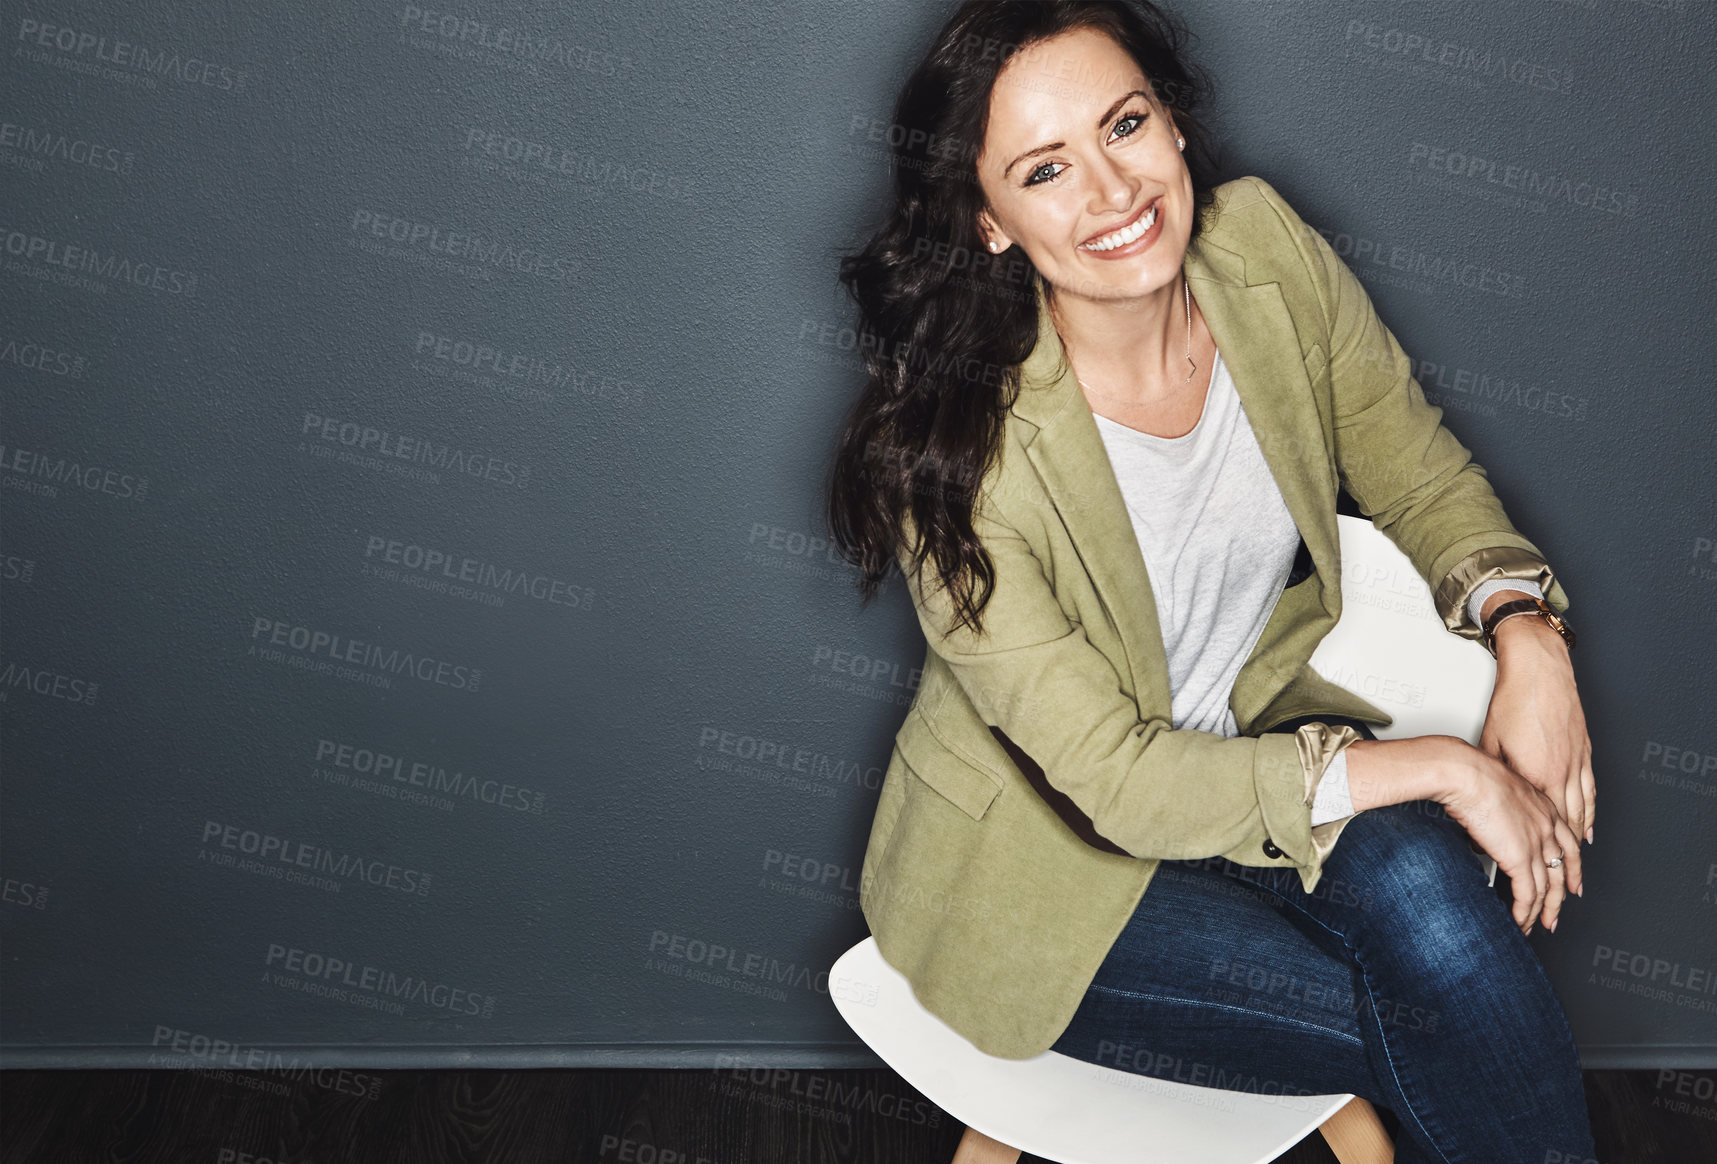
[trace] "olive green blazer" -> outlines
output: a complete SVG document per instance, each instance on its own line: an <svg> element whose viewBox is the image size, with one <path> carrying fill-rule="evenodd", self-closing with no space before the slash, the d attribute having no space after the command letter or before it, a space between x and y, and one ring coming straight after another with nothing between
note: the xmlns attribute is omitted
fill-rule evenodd
<svg viewBox="0 0 1717 1164"><path fill-rule="evenodd" d="M1059 1037L1162 860L1222 856L1244 866L1296 867L1308 892L1348 819L1310 826L1312 795L1329 759L1359 736L1351 726L1311 722L1292 732L1260 733L1297 716L1331 713L1387 725L1387 713L1313 672L1307 660L1342 612L1336 499L1339 484L1416 566L1451 632L1476 639L1465 600L1488 577L1532 578L1559 612L1568 600L1537 548L1511 525L1479 464L1444 426L1356 277L1265 181L1247 176L1221 185L1183 267L1312 562L1312 573L1285 590L1235 683L1230 702L1242 736L1173 729L1166 659L1147 570L1094 417L1066 362L1036 278L1040 332L1006 421L1000 452L976 490L974 521L996 571L981 636L952 626L951 606L930 571L906 579L928 647L916 698L896 737L863 860L860 904L884 958L908 977L920 1002L989 1055L1027 1059Z"/></svg>

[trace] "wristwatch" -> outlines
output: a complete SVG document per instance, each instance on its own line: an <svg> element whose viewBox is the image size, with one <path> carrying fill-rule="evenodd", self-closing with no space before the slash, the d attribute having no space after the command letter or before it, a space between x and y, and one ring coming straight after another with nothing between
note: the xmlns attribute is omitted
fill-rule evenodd
<svg viewBox="0 0 1717 1164"><path fill-rule="evenodd" d="M1575 634L1565 618L1559 614L1542 598L1525 598L1507 601L1497 605L1483 623L1481 641L1494 657L1497 653L1494 641L1495 629L1503 619L1519 614L1529 614L1541 616L1563 637L1571 650L1575 644Z"/></svg>

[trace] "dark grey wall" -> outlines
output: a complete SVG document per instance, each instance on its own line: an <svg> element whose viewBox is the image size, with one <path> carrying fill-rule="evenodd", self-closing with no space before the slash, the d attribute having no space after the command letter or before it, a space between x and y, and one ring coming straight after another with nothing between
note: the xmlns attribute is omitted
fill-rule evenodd
<svg viewBox="0 0 1717 1164"><path fill-rule="evenodd" d="M899 584L861 616L845 568L821 548L817 489L858 371L832 264L880 214L893 89L951 3L584 3L345 6L45 2L11 9L0 93L0 326L4 773L1 1028L8 1065L256 1065L253 1051L372 1066L869 1062L833 1009L821 971L864 932L856 883L875 795L925 647ZM1429 3L1188 0L1183 6L1220 81L1229 173L1263 174L1348 257L1522 528L1547 551L1570 593L1605 826L1562 934L1534 934L1591 1065L1717 1063L1717 687L1712 672L1717 526L1712 505L1711 9L1701 0Z"/></svg>

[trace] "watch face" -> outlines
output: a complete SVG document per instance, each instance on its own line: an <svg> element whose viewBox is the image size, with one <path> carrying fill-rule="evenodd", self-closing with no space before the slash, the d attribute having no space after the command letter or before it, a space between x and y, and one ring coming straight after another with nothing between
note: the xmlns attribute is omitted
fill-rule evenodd
<svg viewBox="0 0 1717 1164"><path fill-rule="evenodd" d="M1566 622L1544 598L1536 598L1531 600L1554 627L1560 631L1566 627Z"/></svg>
<svg viewBox="0 0 1717 1164"><path fill-rule="evenodd" d="M1573 646L1575 639L1574 633L1566 620L1540 600L1540 604L1544 609L1546 619L1550 624L1566 641L1569 646Z"/></svg>

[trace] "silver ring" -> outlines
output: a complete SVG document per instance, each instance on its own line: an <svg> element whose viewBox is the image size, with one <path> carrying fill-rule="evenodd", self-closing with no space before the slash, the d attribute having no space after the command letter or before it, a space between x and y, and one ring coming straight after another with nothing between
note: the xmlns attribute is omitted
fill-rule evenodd
<svg viewBox="0 0 1717 1164"><path fill-rule="evenodd" d="M1557 868L1563 865L1563 858L1559 856L1547 862L1547 867L1552 868Z"/></svg>

